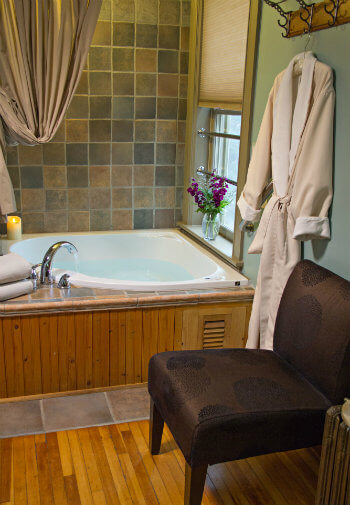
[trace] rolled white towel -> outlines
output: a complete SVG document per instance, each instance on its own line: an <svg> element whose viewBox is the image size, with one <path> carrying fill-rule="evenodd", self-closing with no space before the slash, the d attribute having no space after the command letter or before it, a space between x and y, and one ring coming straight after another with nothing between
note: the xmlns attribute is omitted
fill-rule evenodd
<svg viewBox="0 0 350 505"><path fill-rule="evenodd" d="M31 293L33 290L33 284L31 280L23 280L13 283L0 285L0 301L2 301L17 297L22 295Z"/></svg>
<svg viewBox="0 0 350 505"><path fill-rule="evenodd" d="M32 265L25 259L19 255L12 252L0 257L0 284L4 284L13 282L24 279L30 277Z"/></svg>

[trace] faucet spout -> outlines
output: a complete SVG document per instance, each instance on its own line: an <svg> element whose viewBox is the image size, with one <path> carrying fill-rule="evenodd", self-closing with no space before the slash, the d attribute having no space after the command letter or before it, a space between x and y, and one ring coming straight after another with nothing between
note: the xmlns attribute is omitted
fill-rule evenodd
<svg viewBox="0 0 350 505"><path fill-rule="evenodd" d="M40 280L41 284L52 284L54 281L52 273L52 265L53 259L57 251L62 247L66 248L71 254L78 253L77 248L71 243L67 241L61 241L52 245L46 252L43 259L41 269Z"/></svg>

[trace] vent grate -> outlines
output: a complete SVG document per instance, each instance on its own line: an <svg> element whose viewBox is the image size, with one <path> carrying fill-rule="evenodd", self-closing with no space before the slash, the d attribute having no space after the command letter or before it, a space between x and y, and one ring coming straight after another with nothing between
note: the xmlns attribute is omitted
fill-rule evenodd
<svg viewBox="0 0 350 505"><path fill-rule="evenodd" d="M225 328L226 324L224 318L219 320L210 320L204 321L203 333L202 340L203 349L218 348L222 348L224 345L225 332Z"/></svg>

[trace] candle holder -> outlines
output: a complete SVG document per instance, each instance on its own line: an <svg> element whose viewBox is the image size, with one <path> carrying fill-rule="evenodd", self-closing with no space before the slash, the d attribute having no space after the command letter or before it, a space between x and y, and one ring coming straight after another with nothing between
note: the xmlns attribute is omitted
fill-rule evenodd
<svg viewBox="0 0 350 505"><path fill-rule="evenodd" d="M22 222L20 217L18 216L9 216L7 222L7 239L10 240L20 240L22 237Z"/></svg>

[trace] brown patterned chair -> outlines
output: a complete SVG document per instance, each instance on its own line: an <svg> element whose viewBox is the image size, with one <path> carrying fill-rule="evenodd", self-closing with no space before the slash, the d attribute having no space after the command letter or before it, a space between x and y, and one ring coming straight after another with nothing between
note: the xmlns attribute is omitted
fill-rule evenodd
<svg viewBox="0 0 350 505"><path fill-rule="evenodd" d="M185 505L197 505L201 502L208 465L268 453L308 447L321 443L325 414L330 406L342 402L344 397L350 395L350 282L309 261L302 261L296 266L285 288L279 309L275 327L274 351L241 349L230 349L166 352L155 355L150 359L148 388L151 398L150 448L152 454L159 454L164 421L168 425L186 460L185 484Z"/></svg>

